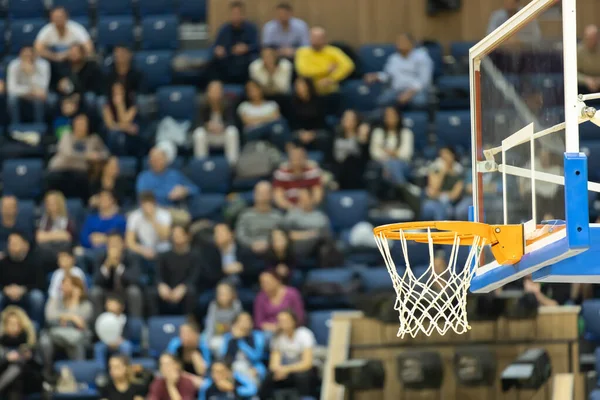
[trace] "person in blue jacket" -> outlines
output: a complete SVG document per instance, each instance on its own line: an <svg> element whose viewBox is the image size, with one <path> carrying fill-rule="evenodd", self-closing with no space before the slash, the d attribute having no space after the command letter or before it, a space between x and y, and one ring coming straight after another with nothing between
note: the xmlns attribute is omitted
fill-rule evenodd
<svg viewBox="0 0 600 400"><path fill-rule="evenodd" d="M254 330L253 321L251 315L246 312L241 312L235 319L230 332L226 333L223 337L223 343L220 356L223 358L234 360L233 365L234 372L242 373L254 379L255 382L261 382L265 377L267 372L265 364L263 362L266 355L265 349L267 340L263 332L258 330Z"/></svg>
<svg viewBox="0 0 600 400"><path fill-rule="evenodd" d="M257 393L257 385L248 377L243 374L236 372L232 372L231 365L228 360L217 360L211 366L211 375L205 379L199 390L198 400L258 400Z"/></svg>
<svg viewBox="0 0 600 400"><path fill-rule="evenodd" d="M207 341L201 336L199 327L194 321L188 321L180 326L179 332L179 336L172 339L167 346L166 352L176 356L182 363L184 371L193 376L189 376L198 386L201 381L200 378L207 374L209 368L211 363L211 353Z"/></svg>

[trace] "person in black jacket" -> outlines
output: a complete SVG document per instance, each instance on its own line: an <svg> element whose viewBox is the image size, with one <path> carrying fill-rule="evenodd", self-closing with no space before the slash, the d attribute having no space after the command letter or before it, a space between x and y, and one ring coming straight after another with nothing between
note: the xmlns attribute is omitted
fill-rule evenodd
<svg viewBox="0 0 600 400"><path fill-rule="evenodd" d="M102 312L107 294L112 293L118 294L126 298L127 313L132 316L137 317L142 317L143 311L143 296L140 287L140 271L138 259L125 251L123 237L117 232L110 232L107 238L106 254L102 256L100 265L96 269L93 286L90 292L90 299L94 307L94 315L97 316Z"/></svg>
<svg viewBox="0 0 600 400"><path fill-rule="evenodd" d="M0 310L9 304L18 305L25 309L31 318L41 325L43 321L45 296L41 289L45 284L45 274L55 268L48 268L49 261L42 252L32 248L26 236L20 232L13 232L8 236L7 254L0 262L0 288L3 292L0 296Z"/></svg>
<svg viewBox="0 0 600 400"><path fill-rule="evenodd" d="M77 95L80 99L87 93L99 95L102 81L101 72L96 62L86 58L86 53L82 44L75 44L69 50L69 54L68 63L61 72L60 77L57 83L57 91L60 96L68 96Z"/></svg>
<svg viewBox="0 0 600 400"><path fill-rule="evenodd" d="M312 81L304 77L297 77L294 83L294 93L292 99L292 110L291 127L297 137L308 150L318 150L327 154L330 153L333 139L330 131L329 133L326 121L326 106L321 98L317 95L316 90Z"/></svg>
<svg viewBox="0 0 600 400"><path fill-rule="evenodd" d="M239 372L232 372L231 363L227 360L220 360L214 362L211 366L211 370L210 377L206 378L200 388L198 400L223 399L237 399L242 400L256 398L257 392L257 386L253 380L247 376Z"/></svg>
<svg viewBox="0 0 600 400"><path fill-rule="evenodd" d="M369 160L369 154L368 152L370 128L368 124L361 122L358 113L354 110L349 109L344 112L338 131L337 135L334 141L332 157L336 180L341 190L364 189L363 173Z"/></svg>
<svg viewBox="0 0 600 400"><path fill-rule="evenodd" d="M195 307L197 290L198 272L202 265L202 261L198 252L190 247L190 235L186 228L181 226L176 226L172 229L171 240L173 249L158 256L155 281L157 286L148 290L148 303L150 315L155 315L174 312L181 313L181 307L186 314L193 314Z"/></svg>

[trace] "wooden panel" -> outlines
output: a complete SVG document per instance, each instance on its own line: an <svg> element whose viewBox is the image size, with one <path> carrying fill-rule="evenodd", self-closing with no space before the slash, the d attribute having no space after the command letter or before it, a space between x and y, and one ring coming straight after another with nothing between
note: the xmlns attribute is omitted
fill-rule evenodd
<svg viewBox="0 0 600 400"><path fill-rule="evenodd" d="M335 381L335 366L340 363L348 359L348 350L350 346L351 334L351 325L350 320L341 318L334 318L332 320L329 334L330 338L329 343L332 343L328 346L327 353L327 360L324 368L321 395L323 399L332 400L342 400L344 397L345 388L339 385Z"/></svg>

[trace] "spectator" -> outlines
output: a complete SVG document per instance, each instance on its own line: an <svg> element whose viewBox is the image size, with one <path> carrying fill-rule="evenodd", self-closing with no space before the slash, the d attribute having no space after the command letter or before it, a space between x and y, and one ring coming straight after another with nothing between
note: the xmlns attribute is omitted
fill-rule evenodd
<svg viewBox="0 0 600 400"><path fill-rule="evenodd" d="M280 112L278 104L274 101L265 100L263 91L259 84L253 81L248 81L246 84L246 90L247 100L242 102L238 107L237 111L239 116L242 121L245 131L261 127L267 124L275 121L280 118Z"/></svg>
<svg viewBox="0 0 600 400"><path fill-rule="evenodd" d="M330 236L330 221L327 215L323 211L316 209L309 191L302 188L299 192L299 197L297 207L289 210L284 219L283 225L289 233L289 238L294 246L287 245L287 236L282 232L278 235L273 237L273 244L274 248L279 248L280 255L286 249L293 247L293 252L296 258L301 259L316 256L320 243Z"/></svg>
<svg viewBox="0 0 600 400"><path fill-rule="evenodd" d="M541 306L554 306L563 305L571 299L571 289L569 284L562 284L550 283L543 286L538 282L533 281L530 275L523 278L523 288L526 293L530 293L534 295L540 307Z"/></svg>
<svg viewBox="0 0 600 400"><path fill-rule="evenodd" d="M112 85L110 95L107 102L103 107L103 121L105 126L108 131L108 141L110 149L112 153L120 156L140 156L144 153L144 144L139 134L139 127L136 122L138 111L135 102L135 96L126 96L125 87L121 82L117 81Z"/></svg>
<svg viewBox="0 0 600 400"><path fill-rule="evenodd" d="M220 148L224 149L225 156L231 165L235 165L238 159L240 150L239 135L238 129L235 125L235 114L234 109L229 101L225 98L222 81L211 81L207 88L206 99L199 110L200 120L199 126L195 129L193 134L194 146L194 156L197 158L204 158L208 157L210 148Z"/></svg>
<svg viewBox="0 0 600 400"><path fill-rule="evenodd" d="M260 276L259 282L261 290L255 299L254 308L254 315L255 325L264 331L273 333L277 331L277 314L283 310L290 309L294 312L297 317L300 324L304 322L305 314L303 301L301 296L297 289L284 285L274 273L269 271L265 271Z"/></svg>
<svg viewBox="0 0 600 400"><path fill-rule="evenodd" d="M135 104L135 98L140 88L140 84L142 77L140 72L132 66L132 54L130 49L124 46L115 46L113 50L113 64L108 74L105 86L107 89L107 96L112 98L113 87L115 83L121 83L125 90L125 104Z"/></svg>
<svg viewBox="0 0 600 400"><path fill-rule="evenodd" d="M18 123L23 122L21 118L21 108L23 104L27 104L33 108L33 122L42 123L45 121L45 106L47 98L51 75L50 64L45 60L37 56L31 46L25 46L20 50L19 57L13 60L8 64L7 73L7 79L8 111L12 123Z"/></svg>
<svg viewBox="0 0 600 400"><path fill-rule="evenodd" d="M267 268L273 271L283 283L289 283L296 260L294 248L286 231L279 229L275 229L271 231L269 244L269 248L266 254L266 258ZM303 191L308 195L308 191L304 190ZM286 225L286 219L282 225ZM289 211L288 216L291 211Z"/></svg>
<svg viewBox="0 0 600 400"><path fill-rule="evenodd" d="M80 99L84 95L90 96L95 99L94 95L99 94L102 81L100 78L101 72L96 62L88 59L85 47L81 43L71 45L68 54L68 63L60 72L60 77L57 84L57 92L62 96L71 97L75 97L78 103Z"/></svg>
<svg viewBox="0 0 600 400"><path fill-rule="evenodd" d="M80 197L84 202L88 202L88 175L91 165L102 162L110 155L101 139L97 134L90 134L88 117L84 114L78 114L73 121L73 132L63 134L58 145L57 153L52 158L49 163L49 172L47 185L49 189L61 191L67 198Z"/></svg>
<svg viewBox="0 0 600 400"><path fill-rule="evenodd" d="M520 0L504 0L504 8L494 11L491 16L488 25L487 34L491 33L516 14L519 9ZM518 34L511 40L521 42L537 42L541 40L542 35L538 21L535 19L530 21L519 29Z"/></svg>
<svg viewBox="0 0 600 400"><path fill-rule="evenodd" d="M234 321L230 332L226 333L223 337L223 345L221 351L221 357L235 360L233 363L233 371L241 373L251 377L258 383L262 381L266 375L266 368L263 362L265 355L265 347L267 340L264 333L259 330L254 329L252 318L248 312L241 312L236 317Z"/></svg>
<svg viewBox="0 0 600 400"><path fill-rule="evenodd" d="M291 83L293 70L293 66L291 62L284 58L279 58L275 49L268 47L264 47L261 52L261 58L257 59L250 64L249 69L250 79L259 85L267 97L282 96L289 95L291 91Z"/></svg>
<svg viewBox="0 0 600 400"><path fill-rule="evenodd" d="M352 110L346 110L342 117L341 124L338 128L338 136L334 139L333 150L333 159L335 176L339 186L342 190L360 189L364 188L363 174L368 163L369 127L366 123L361 122L356 111Z"/></svg>
<svg viewBox="0 0 600 400"><path fill-rule="evenodd" d="M9 235L14 231L19 231L29 240L32 236L33 225L32 225L33 221L26 220L20 216L18 199L12 195L6 194L1 198L0 205L0 251L4 252L7 244Z"/></svg>
<svg viewBox="0 0 600 400"><path fill-rule="evenodd" d="M29 394L40 393L42 389L42 367L41 360L38 356L36 332L32 322L23 310L14 306L7 306L0 316L1 323L0 334L0 351L2 355L2 361L0 369L0 395L2 399L15 400L27 398Z"/></svg>
<svg viewBox="0 0 600 400"><path fill-rule="evenodd" d="M216 288L216 298L210 303L205 321L205 329L204 334L205 338L208 343L211 350L216 351L221 348L223 340L223 335L230 331L232 325L237 315L243 311L241 303L237 297L237 293L235 287L227 283L220 283Z"/></svg>
<svg viewBox="0 0 600 400"><path fill-rule="evenodd" d="M160 375L154 379L150 387L146 400L195 400L197 388L189 377L182 374L182 370L180 362L176 357L167 353L163 353L159 359L159 365Z"/></svg>
<svg viewBox="0 0 600 400"><path fill-rule="evenodd" d="M302 77L297 77L294 84L295 90L292 100L292 110L291 125L296 137L306 147L311 150L319 150L328 154L331 150L331 136L327 130L326 117L326 110L324 105L322 99L317 96L313 83L309 79Z"/></svg>
<svg viewBox="0 0 600 400"><path fill-rule="evenodd" d="M50 191L46 193L44 200L44 210L36 234L36 240L37 244L55 251L61 248L70 248L75 236L75 225L69 216L64 195L58 191Z"/></svg>
<svg viewBox="0 0 600 400"><path fill-rule="evenodd" d="M338 48L327 44L326 32L322 27L313 27L310 32L310 38L311 46L303 47L297 50L295 61L295 67L298 75L308 78L312 80L319 95L327 95L338 92L340 82L349 76L353 71L355 67L353 61L343 52Z"/></svg>
<svg viewBox="0 0 600 400"><path fill-rule="evenodd" d="M226 398L233 398L243 400L248 400L256 398L258 388L255 382L250 378L244 374L237 372L232 372L232 366L226 361L220 360L214 362L211 366L210 377L205 379L199 391L199 399Z"/></svg>
<svg viewBox="0 0 600 400"><path fill-rule="evenodd" d="M304 21L293 16L293 11L292 6L286 3L280 3L276 8L276 14L274 19L269 21L264 25L262 35L262 43L263 47L271 47L275 48L280 56L290 59L294 58L297 49L301 47L310 45L310 36L308 26Z"/></svg>
<svg viewBox="0 0 600 400"><path fill-rule="evenodd" d="M0 261L0 286L2 290L0 297L0 310L9 304L18 305L26 310L30 318L42 325L43 317L45 296L40 289L45 286L45 274L49 271L42 253L32 248L29 241L22 233L15 231L8 236L7 254Z"/></svg>
<svg viewBox="0 0 600 400"><path fill-rule="evenodd" d="M150 309L150 315L159 315L163 309L171 309L177 306L182 306L185 314L192 314L195 307L199 268L202 264L199 254L191 248L189 232L184 227L176 225L172 230L171 239L172 247L170 251L160 254L158 258L155 282L158 287L150 289L148 301Z"/></svg>
<svg viewBox="0 0 600 400"><path fill-rule="evenodd" d="M268 243L271 231L280 225L283 219L281 213L272 207L273 196L272 195L272 184L266 181L262 181L257 183L254 189L254 206L242 212L237 222L235 231L237 240L241 245L251 249L254 254L261 255L267 251L268 247Z"/></svg>
<svg viewBox="0 0 600 400"><path fill-rule="evenodd" d="M211 360L211 353L208 344L205 339L200 333L200 328L194 323L189 321L179 327L179 336L172 339L167 346L166 352L178 358L182 362L183 370L186 376L190 377L196 383L201 382L198 378L204 376L210 366Z"/></svg>
<svg viewBox="0 0 600 400"><path fill-rule="evenodd" d="M168 251L170 247L169 239L170 237L172 220L171 215L167 210L161 208L156 204L156 200L152 192L142 192L139 196L140 207L136 210L129 214L127 221L126 243L129 250L138 255L147 261L154 261L158 253Z"/></svg>
<svg viewBox="0 0 600 400"><path fill-rule="evenodd" d="M88 203L90 207L97 208L99 201L99 193L105 190L109 190L113 193L118 204L122 206L127 204L129 200L134 197L134 189L133 176L123 176L120 171L119 161L118 158L113 156L106 161L98 178L91 181L89 192L92 196L90 198Z"/></svg>
<svg viewBox="0 0 600 400"><path fill-rule="evenodd" d="M84 284L82 280L71 275L65 275L61 285L62 296L49 299L46 305L46 321L47 331L40 339L40 343L46 365L53 365L54 355L57 348L63 350L70 360L84 360L86 355L86 347L90 341L91 334L90 325L92 318L92 305L87 299Z"/></svg>
<svg viewBox="0 0 600 400"><path fill-rule="evenodd" d="M110 292L126 298L127 314L133 317L141 318L143 315L143 296L139 286L140 282L140 275L139 266L135 259L129 254L124 251L124 245L122 236L116 232L112 232L107 235L106 250L106 254L100 265L95 269L96 271L90 295L91 300L94 306L95 316L99 314L103 308L106 297Z"/></svg>
<svg viewBox="0 0 600 400"><path fill-rule="evenodd" d="M101 365L106 366L109 358L117 353L129 357L131 357L133 350L133 345L131 341L127 339L127 326L128 318L125 313L125 301L115 294L106 296L104 307L104 311L113 314L121 321L122 327L122 333L120 338L115 343L107 344L101 341L96 342L94 345L94 352L95 360Z"/></svg>
<svg viewBox="0 0 600 400"><path fill-rule="evenodd" d="M63 6L56 6L50 12L50 22L43 27L39 32L35 40L34 46L39 55L54 63L61 63L66 61L69 57L69 49L75 45L82 45L85 52L83 57L91 57L94 53L94 46L90 36L86 29L79 23L69 19L68 11Z"/></svg>
<svg viewBox="0 0 600 400"><path fill-rule="evenodd" d="M249 286L255 283L259 272L262 268L262 264L253 256L247 248L236 243L234 235L230 228L225 224L217 224L214 228L214 233L213 237L215 246L207 249L203 254L206 266L206 270L203 274L202 282L212 288L219 282L224 281L236 286L244 285Z"/></svg>
<svg viewBox="0 0 600 400"><path fill-rule="evenodd" d="M577 59L578 71L578 81L580 86L584 86L586 90L592 93L598 92L600 89L600 50L598 44L598 27L595 25L588 25L585 29L582 43L578 46L578 55Z"/></svg>
<svg viewBox="0 0 600 400"><path fill-rule="evenodd" d="M401 116L395 108L390 106L385 108L382 126L374 129L372 135L370 145L370 155L371 159L379 164L383 171L383 178L388 182L394 186L401 186L405 184L409 176L410 166L414 152L414 134L410 129L404 126Z"/></svg>
<svg viewBox="0 0 600 400"><path fill-rule="evenodd" d="M294 312L287 310L278 313L277 318L279 331L271 343L271 353L269 367L269 374L261 390L268 392L275 388L292 388L298 391L300 397L311 396L313 392L314 377L313 368L313 350L316 345L316 340L313 333L306 327L301 326Z"/></svg>
<svg viewBox="0 0 600 400"><path fill-rule="evenodd" d="M463 172L462 166L457 162L454 150L448 147L442 147L439 152L439 157L430 168L427 185L425 189L425 199L422 204L422 209L421 211L423 220L447 220L453 217L455 213L455 207L462 197L464 186L464 182L462 178Z"/></svg>
<svg viewBox="0 0 600 400"><path fill-rule="evenodd" d="M259 49L258 31L255 25L245 19L245 7L243 2L235 1L230 4L230 22L223 24L218 31L215 41L213 49L214 58L213 62L214 74L217 79L230 83L243 83L247 81L248 77L248 68L253 59L257 57Z"/></svg>
<svg viewBox="0 0 600 400"><path fill-rule="evenodd" d="M309 190L315 205L320 205L324 195L321 179L321 170L317 164L313 160L308 160L306 151L303 147L291 144L288 148L288 161L283 163L274 174L273 184L274 190L274 201L277 208L284 210L288 210L294 207L298 200L298 190L304 188Z"/></svg>
<svg viewBox="0 0 600 400"><path fill-rule="evenodd" d="M377 102L380 107L394 106L398 105L404 107L408 106L423 107L427 105L428 99L428 92L433 80L433 62L425 48L415 48L414 38L408 33L401 33L396 40L396 48L397 52L389 56L384 66L383 71L366 74L365 79L367 83L373 83L378 81L389 82L391 87L386 90L378 97Z"/></svg>
<svg viewBox="0 0 600 400"><path fill-rule="evenodd" d="M174 207L189 198L199 194L199 188L178 170L171 168L167 165L167 157L164 151L159 147L155 147L150 151L149 160L150 169L142 172L138 175L136 186L136 190L138 195L143 192L151 192L155 195L156 200L159 205L169 207L174 225L186 225L191 219L189 212L185 209Z"/></svg>
<svg viewBox="0 0 600 400"><path fill-rule="evenodd" d="M75 257L70 249L64 248L58 251L57 257L58 269L52 273L48 293L48 298L59 298L61 295L61 285L65 276L74 276L85 282L86 278L85 274L82 269L75 265Z"/></svg>
<svg viewBox="0 0 600 400"><path fill-rule="evenodd" d="M107 242L108 234L112 232L117 232L124 236L126 225L126 221L124 215L120 214L113 195L111 191L105 190L99 194L98 208L98 212L87 217L83 225L80 236L80 243L84 248L93 249L105 248Z"/></svg>
<svg viewBox="0 0 600 400"><path fill-rule="evenodd" d="M100 399L105 400L110 400L114 399L123 400L144 400L145 391L143 387L135 382L132 378L134 374L128 357L123 355L114 355L110 357L108 365L110 379L105 386L99 388L100 395Z"/></svg>

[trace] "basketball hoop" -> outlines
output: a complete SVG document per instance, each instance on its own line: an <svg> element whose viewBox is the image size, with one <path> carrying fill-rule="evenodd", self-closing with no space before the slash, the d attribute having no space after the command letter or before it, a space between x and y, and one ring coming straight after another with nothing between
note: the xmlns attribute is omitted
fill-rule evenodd
<svg viewBox="0 0 600 400"><path fill-rule="evenodd" d="M397 336L404 337L407 333L414 338L420 331L429 336L435 331L443 335L451 329L459 335L470 329L467 318L466 300L472 277L479 264L483 247L489 245L496 260L502 264L514 264L520 260L524 252L523 225L491 225L474 222L446 221L427 221L391 224L374 228L375 240L387 266L397 297L395 308L399 313L400 324ZM411 241L428 244L430 262L425 272L420 277L414 274L409 261L407 241ZM436 270L434 263L434 245L452 245L450 257L446 267ZM396 240L400 241L406 269L400 275L392 257L388 240ZM465 265L457 267L459 246L471 246Z"/></svg>

